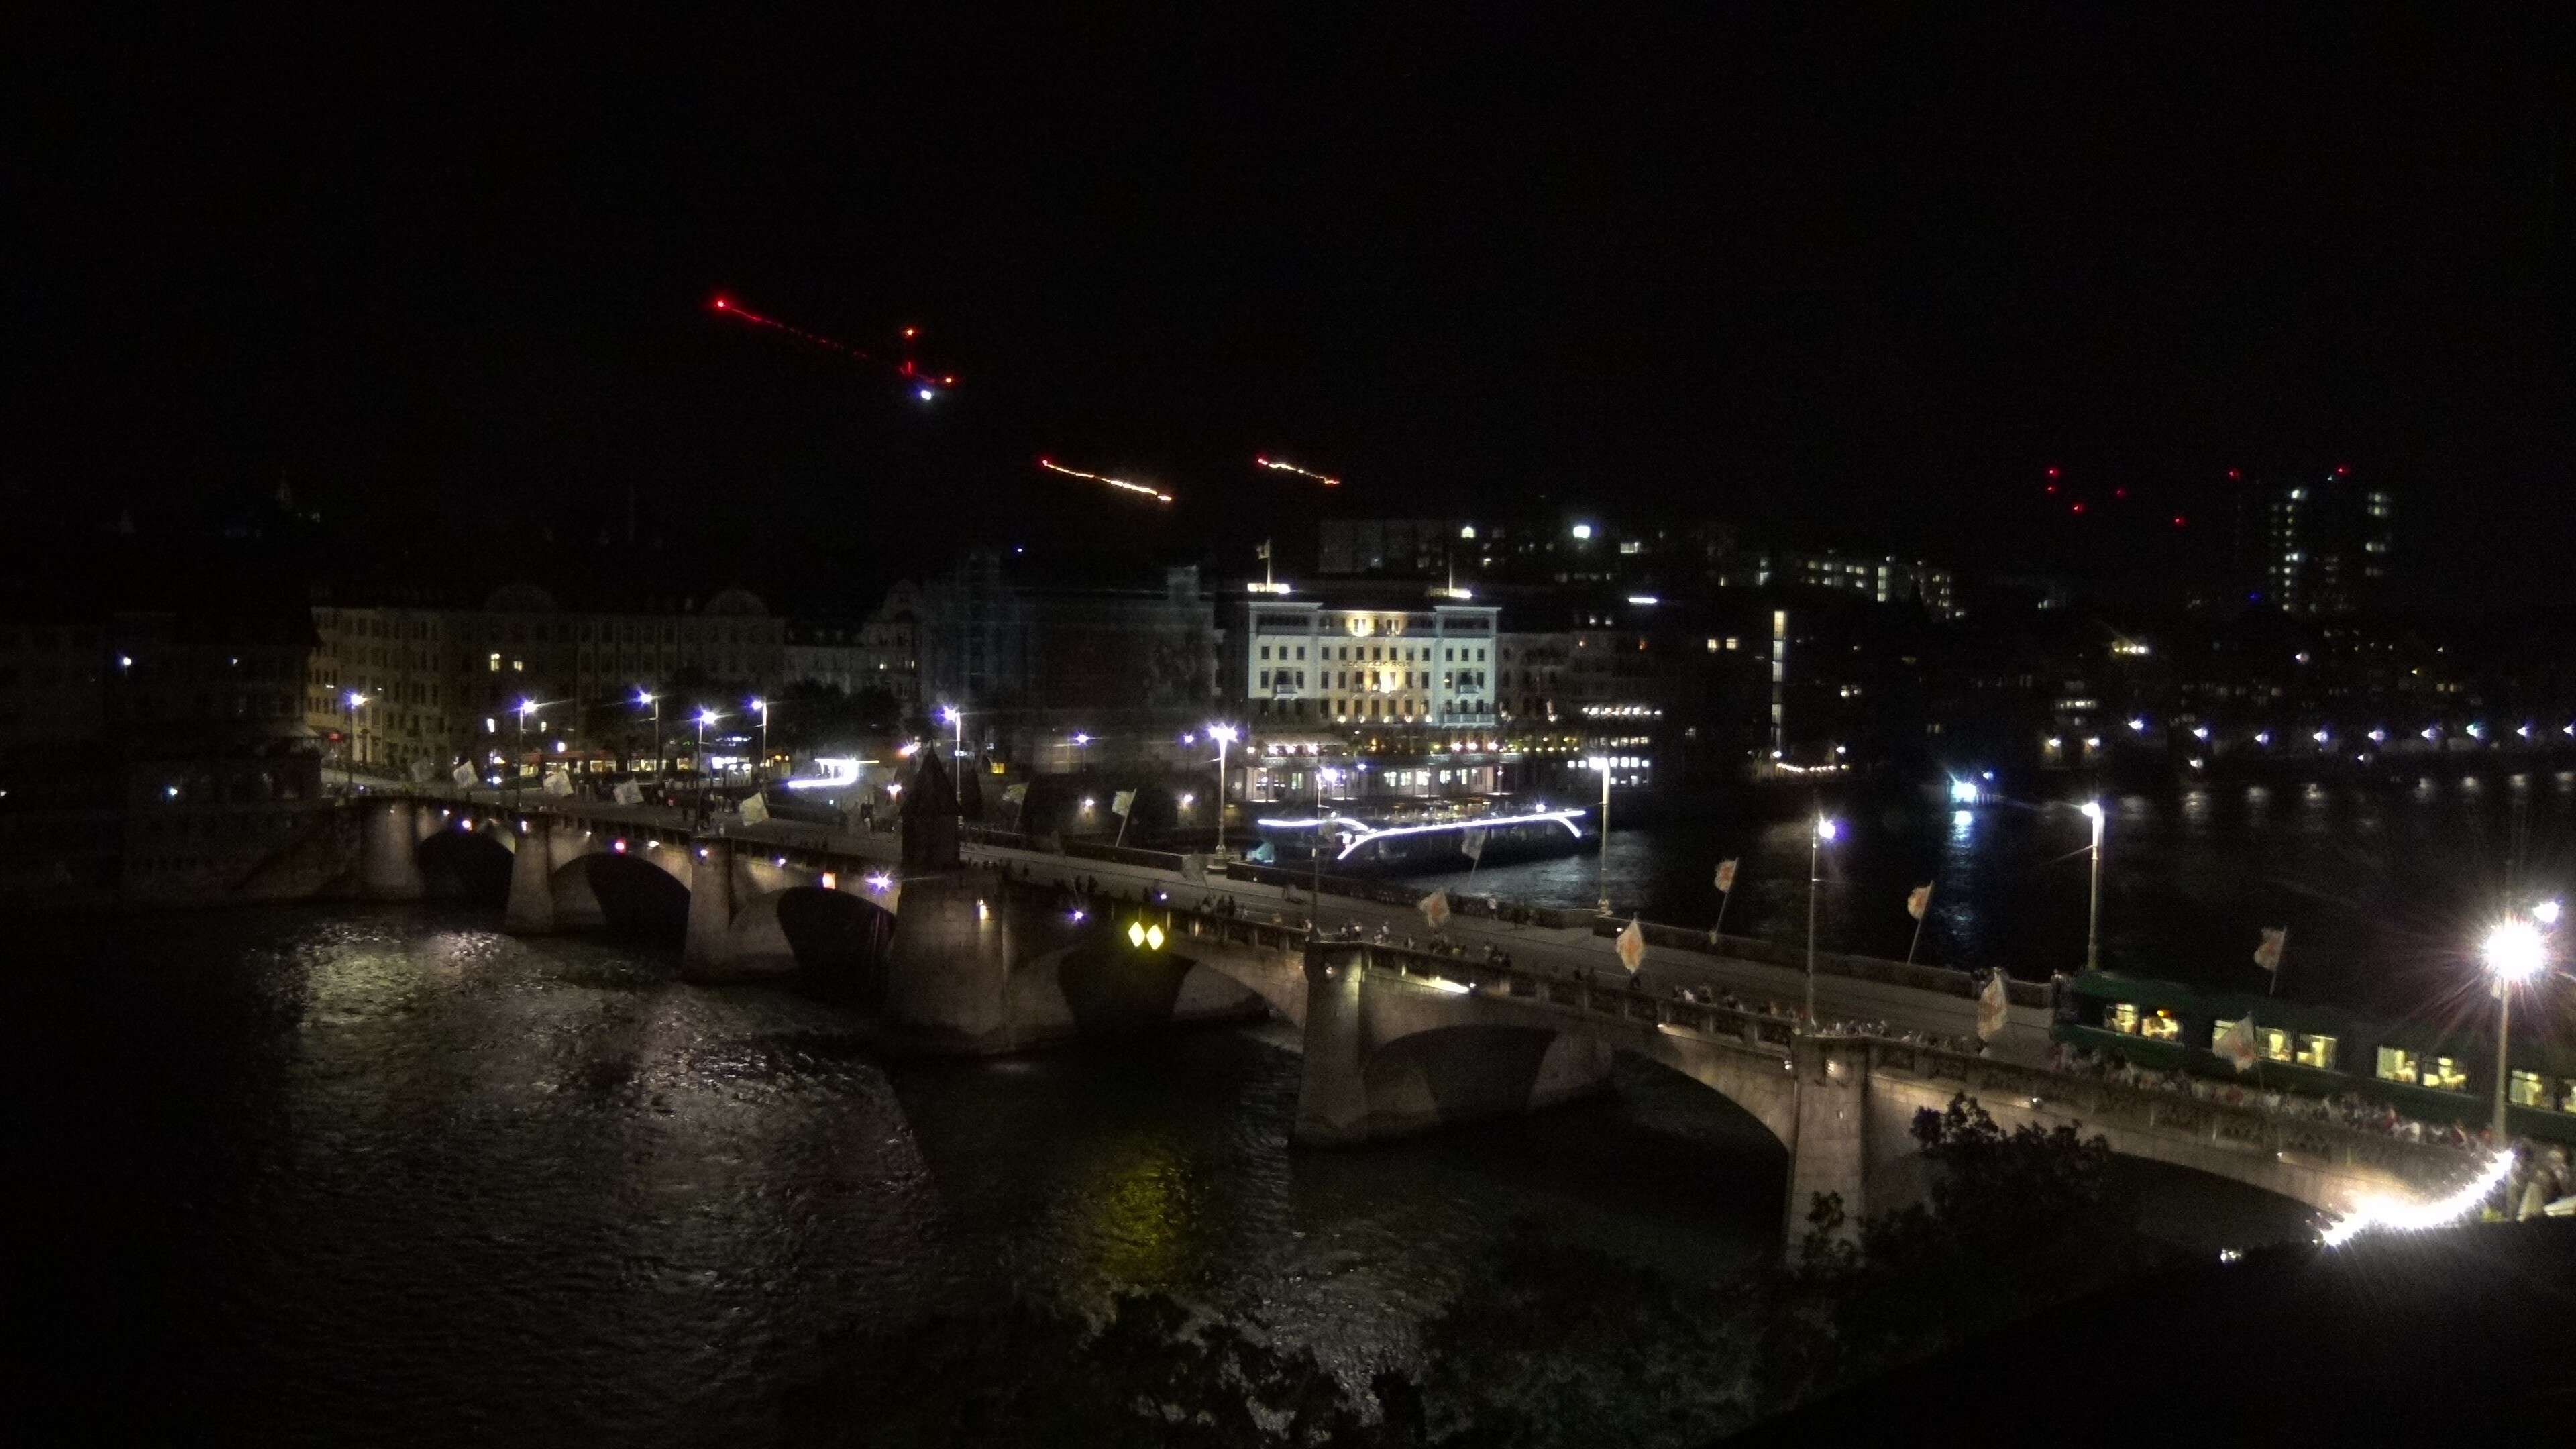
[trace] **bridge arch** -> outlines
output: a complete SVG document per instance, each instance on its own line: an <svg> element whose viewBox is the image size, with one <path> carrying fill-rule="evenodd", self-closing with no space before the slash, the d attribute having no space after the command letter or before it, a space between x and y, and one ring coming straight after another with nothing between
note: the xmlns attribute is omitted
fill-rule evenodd
<svg viewBox="0 0 2576 1449"><path fill-rule="evenodd" d="M793 883L738 897L727 932L727 953L735 972L748 975L771 975L802 971L826 977L835 989L864 1000L882 1000L896 918L876 902L854 893L816 884Z"/></svg>
<svg viewBox="0 0 2576 1449"><path fill-rule="evenodd" d="M661 942L677 940L685 933L689 899L688 882L674 875L667 865L642 855L595 849L581 851L554 867L549 878L559 926L572 929L597 928L617 936Z"/></svg>
<svg viewBox="0 0 2576 1449"><path fill-rule="evenodd" d="M451 823L444 828L429 831L419 839L413 850L424 889L428 895L455 897L496 905L506 901L510 890L514 854L509 844L490 829L460 828Z"/></svg>

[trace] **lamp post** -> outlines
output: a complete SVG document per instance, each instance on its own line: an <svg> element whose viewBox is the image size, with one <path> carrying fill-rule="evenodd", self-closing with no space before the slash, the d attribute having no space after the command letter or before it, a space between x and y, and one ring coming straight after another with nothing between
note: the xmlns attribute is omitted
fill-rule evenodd
<svg viewBox="0 0 2576 1449"><path fill-rule="evenodd" d="M1087 746L1093 738L1084 732L1077 732L1071 737L1077 751L1077 775L1087 768Z"/></svg>
<svg viewBox="0 0 2576 1449"><path fill-rule="evenodd" d="M661 752L662 748L661 721L661 700L659 696L639 686L637 694L638 706L650 706L653 729L653 752L657 783L663 779L665 774Z"/></svg>
<svg viewBox="0 0 2576 1449"><path fill-rule="evenodd" d="M2507 1141L2509 1011L2512 987L2535 978L2546 963L2547 947L2539 928L2528 920L2509 916L2490 931L2483 944L2484 962L2494 978L2492 989L2498 1003L2496 1072L2492 1127L2495 1146L2501 1151Z"/></svg>
<svg viewBox="0 0 2576 1449"><path fill-rule="evenodd" d="M358 709L367 703L367 697L361 691L351 690L344 695L348 725L344 739L344 793L354 794L354 764L356 757L356 716Z"/></svg>
<svg viewBox="0 0 2576 1449"><path fill-rule="evenodd" d="M1238 729L1230 723L1211 723L1207 728L1208 735L1217 742L1219 753L1217 763L1217 789L1214 813L1215 821L1215 857L1221 859L1224 854L1224 831L1227 797L1227 770L1226 763L1228 746L1238 738Z"/></svg>
<svg viewBox="0 0 2576 1449"><path fill-rule="evenodd" d="M753 777L755 784L764 776L769 754L769 702L764 698L755 698L748 701L749 708L757 711L760 717L761 745L761 757L753 772Z"/></svg>
<svg viewBox="0 0 2576 1449"><path fill-rule="evenodd" d="M1596 870L1598 892L1597 909L1602 916L1610 914L1612 907L1606 879L1607 845L1610 815L1612 758L1607 756L1594 756L1586 762L1599 773L1601 784L1601 797L1599 822L1600 846Z"/></svg>
<svg viewBox="0 0 2576 1449"><path fill-rule="evenodd" d="M1310 934L1320 935L1322 925L1320 879L1322 854L1328 820L1328 785L1339 779L1339 772L1331 768L1319 766L1316 771L1316 824L1310 847L1312 870L1311 881Z"/></svg>
<svg viewBox="0 0 2576 1449"><path fill-rule="evenodd" d="M704 816L707 779L704 752L706 729L720 717L712 709L702 706L696 718L697 736L696 750L693 760L693 767L697 775L697 793L700 817Z"/></svg>
<svg viewBox="0 0 2576 1449"><path fill-rule="evenodd" d="M520 776L525 752L525 732L529 718L536 706L532 701L522 697L514 710L516 721L514 754L509 766L513 809L517 807L521 798Z"/></svg>
<svg viewBox="0 0 2576 1449"><path fill-rule="evenodd" d="M2085 968L2088 972L2098 969L2099 910L2101 901L2102 853L2104 835L2105 813L2098 800L2088 800L2080 808L2091 824L2090 898Z"/></svg>
<svg viewBox="0 0 2576 1449"><path fill-rule="evenodd" d="M1839 829L1837 821L1819 814L1811 833L1810 870L1807 917L1807 941L1805 965L1805 1014L1809 1029L1813 1029L1816 1019L1815 996L1815 977L1818 888L1820 881L1820 853L1822 845L1837 838Z"/></svg>

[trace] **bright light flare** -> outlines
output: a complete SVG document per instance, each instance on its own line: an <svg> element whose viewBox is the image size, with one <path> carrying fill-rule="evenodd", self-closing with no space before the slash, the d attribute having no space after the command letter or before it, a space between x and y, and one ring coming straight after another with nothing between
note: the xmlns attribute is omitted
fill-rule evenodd
<svg viewBox="0 0 2576 1449"><path fill-rule="evenodd" d="M1958 805L1975 805L1979 798L1979 788L1975 781L1964 779L1952 779L1949 789L1950 800Z"/></svg>
<svg viewBox="0 0 2576 1449"><path fill-rule="evenodd" d="M1167 505L1174 502L1173 496L1145 485L1059 465L1047 458L1039 458L1038 463L1040 467L1060 474L1097 482L1122 490L1142 495Z"/></svg>
<svg viewBox="0 0 2576 1449"><path fill-rule="evenodd" d="M1265 468L1294 474L1313 480L1326 487L1339 487L1341 480L1309 470L1287 462L1263 456L1256 456L1256 464Z"/></svg>
<svg viewBox="0 0 2576 1449"><path fill-rule="evenodd" d="M1830 817L1820 817L1816 823L1815 830L1816 839L1821 842L1831 842L1838 838L1840 831L1839 823Z"/></svg>
<svg viewBox="0 0 2576 1449"><path fill-rule="evenodd" d="M2367 1230L2421 1232L2455 1223L2476 1211L2509 1175L2515 1159L2511 1150L2498 1152L2476 1179L2449 1195L2428 1203L2415 1204L2384 1197L2366 1199L2322 1235L2322 1242L2329 1247L2339 1247Z"/></svg>
<svg viewBox="0 0 2576 1449"><path fill-rule="evenodd" d="M2505 982L2521 982L2539 974L2546 962L2546 944L2539 929L2531 922L2519 919L2509 919L2492 928L2482 944L2482 955L2487 967Z"/></svg>

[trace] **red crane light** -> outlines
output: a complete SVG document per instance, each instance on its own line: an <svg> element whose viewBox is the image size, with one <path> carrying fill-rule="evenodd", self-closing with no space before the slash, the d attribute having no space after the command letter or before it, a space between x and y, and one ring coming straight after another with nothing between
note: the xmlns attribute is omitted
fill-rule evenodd
<svg viewBox="0 0 2576 1449"><path fill-rule="evenodd" d="M2172 519L2172 526L2178 529L2185 527L2187 523L2185 516L2181 515L2175 515Z"/></svg>

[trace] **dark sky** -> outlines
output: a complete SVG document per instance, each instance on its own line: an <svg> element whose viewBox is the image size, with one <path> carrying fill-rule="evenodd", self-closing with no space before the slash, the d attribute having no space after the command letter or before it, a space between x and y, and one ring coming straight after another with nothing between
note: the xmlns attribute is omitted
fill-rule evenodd
<svg viewBox="0 0 2576 1449"><path fill-rule="evenodd" d="M2540 598L2570 543L2572 234L2570 27L2562 7L2322 8L2307 21L2054 8L1916 6L1912 23L1804 7L1637 7L1070 7L1055 21L946 18L921 5L796 34L734 25L396 28L345 13L258 33L178 21L40 39L14 60L21 146L9 148L12 411L7 487L61 518L134 502L148 513L283 477L340 523L414 541L547 526L584 538L622 517L627 487L675 550L863 587L969 535L1166 550L1295 530L1320 506L1398 513L1549 498L1770 521L1997 566L2066 547L2069 521L2043 511L2039 469L2196 507L2226 469L2352 465L2405 499L2409 562L2448 604ZM959 391L923 408L883 374L709 313L716 293L867 347L914 323ZM1155 480L1184 500L1167 514L1033 471L1037 453ZM1349 479L1330 497L1253 471L1266 449Z"/></svg>

